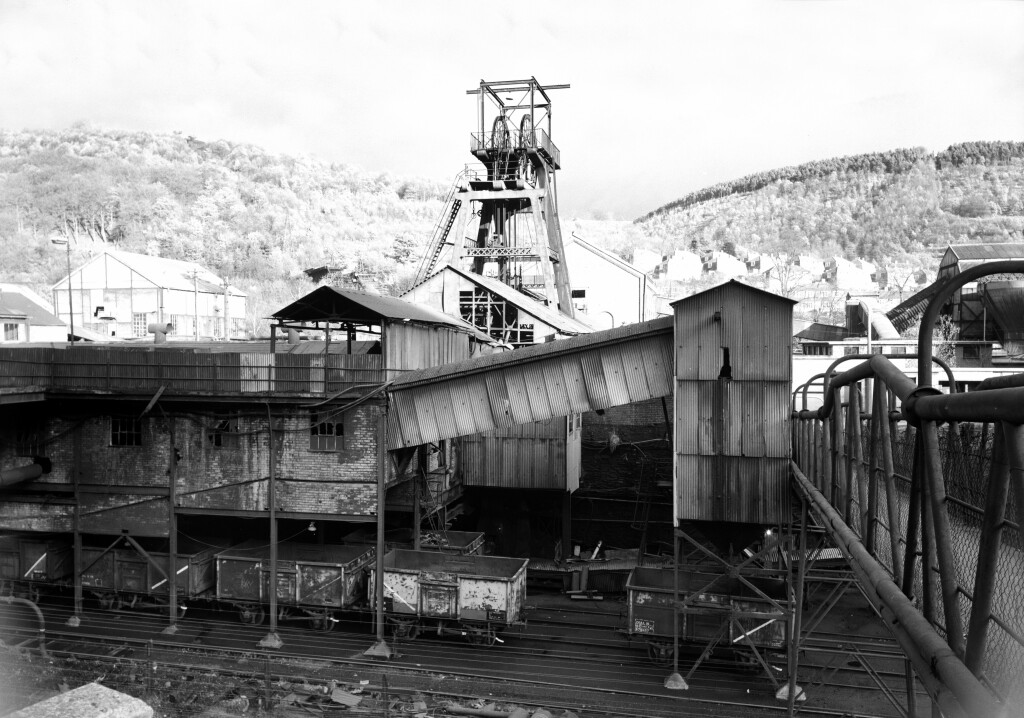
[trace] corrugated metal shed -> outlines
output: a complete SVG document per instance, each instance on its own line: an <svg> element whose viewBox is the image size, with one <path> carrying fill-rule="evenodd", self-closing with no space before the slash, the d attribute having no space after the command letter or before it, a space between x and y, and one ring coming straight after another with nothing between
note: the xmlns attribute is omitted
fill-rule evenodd
<svg viewBox="0 0 1024 718"><path fill-rule="evenodd" d="M543 344L404 374L390 386L389 449L395 449L502 428L669 395L672 391L672 318L668 317Z"/></svg>
<svg viewBox="0 0 1024 718"><path fill-rule="evenodd" d="M789 505L788 460L790 453L790 397L792 370L791 341L793 300L733 281L673 303L675 314L675 491L677 520L720 521L766 524L786 520Z"/></svg>
<svg viewBox="0 0 1024 718"><path fill-rule="evenodd" d="M329 321L333 322L346 321L369 324L381 324L382 320L401 321L410 321L451 326L472 335L481 341L491 342L490 338L463 320L419 304L415 304L401 299L363 292L337 289L332 287L320 287L273 314L272 318L285 321L306 322Z"/></svg>

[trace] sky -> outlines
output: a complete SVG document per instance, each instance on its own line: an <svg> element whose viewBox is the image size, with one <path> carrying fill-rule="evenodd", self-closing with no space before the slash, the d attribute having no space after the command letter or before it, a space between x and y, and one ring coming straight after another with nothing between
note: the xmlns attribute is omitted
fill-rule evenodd
<svg viewBox="0 0 1024 718"><path fill-rule="evenodd" d="M80 121L104 128L184 133L208 141L220 139L258 145L270 151L356 165L366 170L449 181L472 159L468 136L476 127L476 104L465 92L487 81L535 77L543 84L570 84L552 94L552 139L562 151L557 193L562 217L632 219L694 190L763 170L831 157L917 146L938 152L953 143L976 140L1024 140L1024 0L903 1L839 0L759 0L752 2L657 0L572 0L504 3L452 0L315 1L121 0L0 0L0 129L61 129Z"/></svg>

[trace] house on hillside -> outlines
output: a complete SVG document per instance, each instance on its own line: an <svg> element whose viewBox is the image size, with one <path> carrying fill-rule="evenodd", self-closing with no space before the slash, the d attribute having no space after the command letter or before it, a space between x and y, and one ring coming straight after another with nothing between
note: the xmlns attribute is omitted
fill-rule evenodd
<svg viewBox="0 0 1024 718"><path fill-rule="evenodd" d="M614 254L601 249L574 235L564 248L566 261L571 269L571 291L576 315L596 329L601 329L644 321L655 317L655 294L653 286L646 274Z"/></svg>
<svg viewBox="0 0 1024 718"><path fill-rule="evenodd" d="M400 296L405 300L424 305L466 320L498 341L514 347L527 346L552 339L591 333L591 327L583 321L569 317L497 279L470 272L451 265L447 266Z"/></svg>
<svg viewBox="0 0 1024 718"><path fill-rule="evenodd" d="M646 274L654 272L656 268L661 261L661 256L657 253L650 250L639 248L634 248L633 253L632 266Z"/></svg>
<svg viewBox="0 0 1024 718"><path fill-rule="evenodd" d="M111 339L133 339L147 336L149 324L171 324L171 337L241 339L246 337L246 294L242 292L200 265L190 262L109 249L93 258L52 287L53 303L61 320L68 320L73 309L75 327L91 330Z"/></svg>
<svg viewBox="0 0 1024 718"><path fill-rule="evenodd" d="M843 289L859 291L872 290L877 288L872 278L873 268L869 270L864 268L853 262L841 257L831 257L824 262L824 277L826 282Z"/></svg>
<svg viewBox="0 0 1024 718"><path fill-rule="evenodd" d="M379 294L379 289L372 274L360 271L355 263L345 264L330 263L308 268L303 270L312 282L320 286L332 286L337 288L353 290Z"/></svg>
<svg viewBox="0 0 1024 718"><path fill-rule="evenodd" d="M66 342L68 338L68 326L51 312L45 301L26 286L13 284L0 284L0 322L2 329L0 336L0 343L55 342Z"/></svg>
<svg viewBox="0 0 1024 718"><path fill-rule="evenodd" d="M715 251L708 254L703 261L703 268L705 272L715 272L726 278L733 278L745 275L748 271L744 261L725 252L719 251Z"/></svg>
<svg viewBox="0 0 1024 718"><path fill-rule="evenodd" d="M677 250L672 254L663 256L662 261L655 270L655 276L670 281L686 281L700 278L704 270L701 258L695 253L684 250Z"/></svg>

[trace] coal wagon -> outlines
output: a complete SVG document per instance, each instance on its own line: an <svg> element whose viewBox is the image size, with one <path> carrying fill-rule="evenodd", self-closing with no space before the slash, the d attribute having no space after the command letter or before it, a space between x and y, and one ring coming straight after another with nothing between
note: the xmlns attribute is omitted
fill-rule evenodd
<svg viewBox="0 0 1024 718"><path fill-rule="evenodd" d="M165 542L149 549L124 542L116 542L111 546L86 545L82 547L82 584L84 591L94 596L102 608L137 608L167 605L170 588L170 577L173 569L178 597L193 599L208 596L215 584L215 546L197 541L181 541L172 568L170 554Z"/></svg>
<svg viewBox="0 0 1024 718"><path fill-rule="evenodd" d="M741 660L748 658L752 650L783 651L788 637L787 587L783 580L755 577L747 577L679 570L679 604L675 603L674 572L672 568L637 567L631 572L626 585L628 606L626 631L631 641L637 639L645 642L652 661L661 665L670 663L674 657L673 608L678 605L678 630L681 643L727 652Z"/></svg>
<svg viewBox="0 0 1024 718"><path fill-rule="evenodd" d="M383 561L383 576L384 590L383 609L387 621L396 636L412 638L424 631L431 631L439 635L462 636L475 643L490 645L499 640L499 634L510 626L523 624L525 618L527 559L491 556L446 554L435 551L419 551L396 549L386 554ZM376 567L371 572L370 587L371 606L375 606L372 588L375 578Z"/></svg>
<svg viewBox="0 0 1024 718"><path fill-rule="evenodd" d="M73 572L73 554L71 542L68 538L46 534L9 534L0 536L0 595L22 595L36 601L43 590L65 584Z"/></svg>
<svg viewBox="0 0 1024 718"><path fill-rule="evenodd" d="M323 545L282 542L278 545L276 597L280 620L295 618L307 620L316 629L330 631L337 622L335 611L351 608L365 597L367 567L375 557L375 550L369 546L328 544ZM264 622L271 595L270 546L261 540L252 540L217 553L217 599L236 607L242 622L258 624Z"/></svg>

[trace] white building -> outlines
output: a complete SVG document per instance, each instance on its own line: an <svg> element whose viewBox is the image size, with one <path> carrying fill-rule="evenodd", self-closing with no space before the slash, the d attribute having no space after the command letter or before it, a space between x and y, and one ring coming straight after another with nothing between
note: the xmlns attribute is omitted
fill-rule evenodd
<svg viewBox="0 0 1024 718"><path fill-rule="evenodd" d="M574 309L578 317L597 330L643 321L656 317L653 286L645 273L617 256L574 236L564 247L566 261L570 269L570 280Z"/></svg>
<svg viewBox="0 0 1024 718"><path fill-rule="evenodd" d="M55 342L68 342L68 326L52 313L45 300L26 286L13 284L0 284L0 323L2 327L0 334L0 343Z"/></svg>
<svg viewBox="0 0 1024 718"><path fill-rule="evenodd" d="M695 253L684 250L678 250L671 255L666 255L657 269L657 275L669 281L686 281L700 278L704 270L701 258Z"/></svg>
<svg viewBox="0 0 1024 718"><path fill-rule="evenodd" d="M246 295L209 271L195 263L109 249L90 260L52 287L53 302L59 317L67 322L70 316L68 293L70 279L71 295L70 306L73 311L76 331L81 327L115 339L141 338L147 336L149 323L171 324L171 337L238 339L246 338Z"/></svg>

